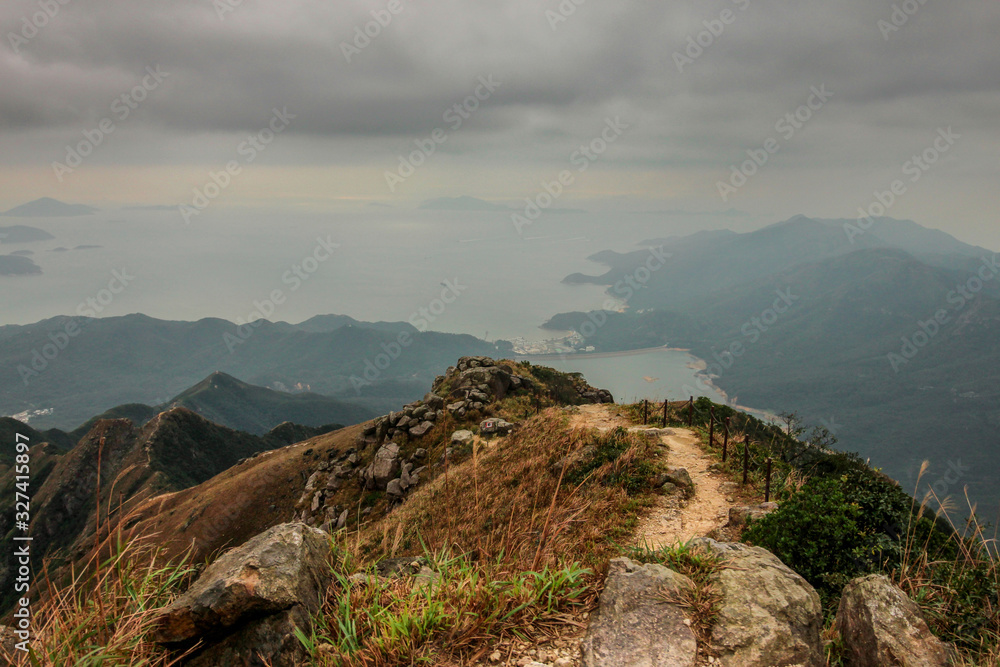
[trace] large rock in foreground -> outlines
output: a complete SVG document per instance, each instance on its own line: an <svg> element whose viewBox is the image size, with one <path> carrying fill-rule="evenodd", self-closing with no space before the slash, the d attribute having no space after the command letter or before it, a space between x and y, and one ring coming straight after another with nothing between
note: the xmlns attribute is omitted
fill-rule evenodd
<svg viewBox="0 0 1000 667"><path fill-rule="evenodd" d="M835 624L844 642L847 662L852 667L943 667L949 664L949 650L947 645L932 634L915 603L884 575L870 575L853 581L844 588Z"/></svg>
<svg viewBox="0 0 1000 667"><path fill-rule="evenodd" d="M767 550L736 543L720 543L703 537L698 542L720 554L728 563L718 576L718 587L723 597L711 637L712 644L723 667L763 667L784 666L823 667L825 661L821 638L823 619L821 603L818 595L811 585Z"/></svg>
<svg viewBox="0 0 1000 667"><path fill-rule="evenodd" d="M198 666L219 665L264 665L261 655L274 666L291 665L304 658L303 649L293 633L295 626L307 630L310 615L318 612L332 572L329 562L330 542L328 534L300 523L290 523L274 527L225 554L207 568L188 590L166 609L155 621L154 639L162 644L186 646L203 639L208 645L185 664Z"/></svg>
<svg viewBox="0 0 1000 667"><path fill-rule="evenodd" d="M660 666L695 667L697 655L697 643L691 628L685 622L685 615L678 606L666 603L661 597L664 590L676 590L695 586L690 579L665 567L654 564L640 565L628 559L620 558L611 561L597 616L592 620L583 644L583 667L655 667Z"/></svg>

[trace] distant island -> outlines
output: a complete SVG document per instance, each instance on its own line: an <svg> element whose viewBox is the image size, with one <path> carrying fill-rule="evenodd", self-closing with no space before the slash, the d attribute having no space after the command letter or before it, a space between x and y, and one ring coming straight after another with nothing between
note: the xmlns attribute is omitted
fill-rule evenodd
<svg viewBox="0 0 1000 667"><path fill-rule="evenodd" d="M17 244L38 242L56 238L44 230L38 228L20 225L0 227L0 244Z"/></svg>
<svg viewBox="0 0 1000 667"><path fill-rule="evenodd" d="M41 268L33 261L27 257L16 255L0 255L0 276L15 276L38 275L42 273Z"/></svg>
<svg viewBox="0 0 1000 667"><path fill-rule="evenodd" d="M100 210L89 206L74 204L68 204L46 196L8 210L0 215L12 217L72 217L92 215Z"/></svg>

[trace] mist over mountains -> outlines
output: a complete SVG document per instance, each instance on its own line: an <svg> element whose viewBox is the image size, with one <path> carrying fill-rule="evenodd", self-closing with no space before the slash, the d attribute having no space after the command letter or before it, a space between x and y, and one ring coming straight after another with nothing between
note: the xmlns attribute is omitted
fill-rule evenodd
<svg viewBox="0 0 1000 667"><path fill-rule="evenodd" d="M608 296L627 300L628 310L601 314L563 313L545 326L590 333L586 342L604 352L662 345L689 348L709 365L704 374L742 404L776 412L797 412L806 422L825 426L839 438L843 447L861 452L912 491L923 460L932 464L921 486L961 498L965 484L990 517L1000 501L1000 494L990 473L1000 461L998 386L1000 362L1000 269L997 254L907 221L879 219L861 230L856 220L814 220L800 216L752 233L706 232L686 237L644 240L640 245L661 245L671 259L655 273L645 268L649 252L603 253L596 258L612 267L602 276L568 275L567 281L609 285ZM593 327L596 319L607 319L604 326ZM963 471L956 481L951 470Z"/></svg>
<svg viewBox="0 0 1000 667"><path fill-rule="evenodd" d="M856 449L912 488L922 460L931 459L933 470L946 470L950 461L974 469L950 490L959 493L967 481L977 498L993 507L1000 497L981 470L998 462L995 361L1000 280L994 279L994 253L910 221L887 218L836 220L798 216L751 231L712 230L656 236L654 223L632 251L604 250L588 258L607 267L605 273L567 273L559 290L607 289L606 297L581 300L611 305L610 310L557 313L558 299L552 300L548 330L579 332L599 352L632 350L667 345L689 349L707 362L706 383L689 387L692 395L706 392L709 378L741 404L773 412L798 412L807 423L826 425L848 449ZM112 318L54 318L33 324L0 327L1 411L6 414L53 409L32 419L40 428L74 429L93 416L120 405L162 406L217 372L263 390L314 396L305 414L322 405L330 417L320 422L350 423L389 410L418 396L441 368L460 356L504 354L510 347L463 334L421 332L407 322L364 322L342 315L318 315L299 324L264 322L249 330L217 318L182 323L131 314ZM468 196L427 202L444 216L469 215L504 223L507 208ZM199 412L233 427L258 433L273 426L271 418L255 422L244 390L238 406L225 411L223 396L213 396L213 412ZM497 256L467 247L449 255L449 268L464 281L477 264L495 265ZM60 340L71 322L84 331L51 361L41 354L45 346ZM586 217L556 216L546 222L568 239L580 223L593 230ZM957 420L945 448L938 432L943 419ZM543 304L548 286L535 280L524 285L537 285ZM293 408L280 400L274 418ZM510 322L524 320L524 313L510 312ZM289 420L306 422L301 411ZM400 335L412 343L401 347Z"/></svg>

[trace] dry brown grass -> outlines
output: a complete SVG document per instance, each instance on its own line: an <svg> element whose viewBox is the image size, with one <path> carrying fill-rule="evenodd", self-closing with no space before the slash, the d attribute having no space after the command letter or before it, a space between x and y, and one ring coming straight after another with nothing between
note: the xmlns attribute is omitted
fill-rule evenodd
<svg viewBox="0 0 1000 667"><path fill-rule="evenodd" d="M409 555L446 548L475 554L477 558L492 558L501 553L510 567L529 570L547 565L554 566L568 555L587 565L601 565L616 549L613 539L625 536L630 516L635 517L644 500L616 485L601 483L635 462L650 458L650 445L645 439L629 436L630 447L617 461L601 467L583 482L572 485L549 472L552 464L596 439L595 431L569 430L565 413L552 408L526 422L522 431L477 453L470 459L449 469L415 493L387 517L353 536L358 556L365 561L402 554Z"/></svg>
<svg viewBox="0 0 1000 667"><path fill-rule="evenodd" d="M408 665L420 660L432 664L470 664L501 641L515 636L532 639L584 628L579 615L595 608L608 558L619 551L614 539L622 539L649 498L651 489L626 489L652 448L646 439L617 433L618 454L571 483L565 469L552 473L552 465L573 451L609 438L594 431L569 429L566 413L554 408L530 419L518 433L482 448L476 445L470 458L457 465L449 465L383 519L344 537L345 567L332 587L314 636L306 639L319 665ZM413 580L370 579L365 583L349 582L348 576L366 564L397 555L427 556L439 578L434 585L422 588Z"/></svg>
<svg viewBox="0 0 1000 667"><path fill-rule="evenodd" d="M114 541L110 557L101 561L92 558L82 569L70 572L68 580L50 578L46 570L40 583L43 594L34 604L29 653L16 651L10 656L0 647L0 657L15 665L31 665L35 667L65 667L69 665L142 665L152 667L168 667L178 663L182 656L174 656L147 638L158 611L171 602L192 574L185 561L161 564L162 550L155 546L154 536L145 536L128 541Z"/></svg>
<svg viewBox="0 0 1000 667"><path fill-rule="evenodd" d="M950 498L939 498L932 489L924 496L918 511L907 527L901 565L893 574L893 579L921 608L935 633L957 644L959 649L955 665L1000 665L1000 564L998 560L996 535L990 536L976 518L976 508L965 492L965 500L969 517L962 528L957 528L951 517L956 513L957 504ZM921 517L932 513L929 508L932 501L939 507L938 513L955 529L950 539L955 551L953 558L934 558L929 552L938 551L930 544L935 532L929 530L923 538L918 534L917 523ZM929 465L925 461L918 476L917 488Z"/></svg>

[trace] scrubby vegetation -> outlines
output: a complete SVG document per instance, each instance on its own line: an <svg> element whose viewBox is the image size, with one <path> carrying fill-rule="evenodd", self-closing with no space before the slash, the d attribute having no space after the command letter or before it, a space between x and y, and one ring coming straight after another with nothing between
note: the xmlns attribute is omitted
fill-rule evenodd
<svg viewBox="0 0 1000 667"><path fill-rule="evenodd" d="M334 581L311 630L298 635L316 665L353 667L359 665L468 664L482 659L502 641L516 637L531 640L580 629L596 604L608 560L618 555L663 564L693 579L695 586L669 601L687 608L702 655L710 655L709 639L719 603L715 577L727 565L715 555L684 543L665 549L626 548L644 511L654 502L659 457L649 439L620 428L604 432L572 428L573 410L556 406L561 391L577 390L531 366L542 393L517 392L490 407L491 414L522 422L513 436L491 442L476 438L466 449L444 456L451 430L475 425L446 416L425 439L432 473L404 503L396 505L382 492L360 492L345 486L342 494L355 493L352 523L335 537ZM994 545L974 519L962 530L955 530L945 513L930 511L930 502L917 503L894 482L853 455L835 451L828 432L804 432L792 416L774 425L700 398L689 414L687 402L669 405L666 426L691 426L708 443L710 417L716 419L707 451L738 482L748 464L746 496L763 495L768 459L771 463L771 494L781 508L747 526L741 538L770 550L817 588L829 619L835 613L842 588L851 578L873 572L886 573L921 607L934 633L960 649L960 664L996 664L1000 653L1000 587ZM166 666L177 660L147 639L151 619L181 590L193 572L186 562L156 564L154 542L119 543L107 559L92 562L67 586L50 584L37 610L38 636L33 645L37 665L145 664ZM396 556L419 560L424 569L416 576L378 576L373 564ZM830 626L826 633L830 664L838 664L838 638ZM642 404L621 406L622 413L642 422ZM649 411L647 421L662 426L662 404ZM949 506L947 499L933 499L936 506ZM722 442L729 443L723 463Z"/></svg>
<svg viewBox="0 0 1000 667"><path fill-rule="evenodd" d="M608 559L621 553L617 543L630 534L643 507L652 502L652 451L648 440L619 430L604 434L570 429L566 413L552 409L532 419L500 446L474 449L469 459L438 476L429 486L380 521L344 538L344 547L351 555L339 572L315 635L304 640L322 665L446 664L449 659L464 665L504 637L528 637L575 628L574 615L593 609ZM434 582L368 579L352 587L349 575L366 572L362 564L402 555L426 558L435 574ZM570 474L553 475L553 465L568 455L586 448L589 453Z"/></svg>
<svg viewBox="0 0 1000 667"><path fill-rule="evenodd" d="M316 620L311 635L299 634L317 666L439 664L451 655L471 661L483 655L497 638L516 633L522 636L536 635L564 625L573 613L592 608L594 599L593 572L572 564L555 568L544 567L539 571L511 572L502 552L494 560L476 562L471 554L452 555L447 550L427 555L429 577L381 578L372 574L353 580L350 575L357 573L357 567L345 563L336 574L336 581L330 590L325 613Z"/></svg>
<svg viewBox="0 0 1000 667"><path fill-rule="evenodd" d="M742 536L744 541L769 549L818 589L829 620L835 614L843 586L853 577L884 572L920 606L933 632L959 649L965 664L997 664L1000 653L1000 574L998 570L996 541L978 521L971 506L963 521L954 500L929 496L918 502L895 482L856 455L834 450L835 439L824 428L805 430L794 415L782 415L780 422L771 424L700 397L691 411L687 401L669 404L667 425L687 427L688 419L707 443L709 418L715 419L712 450L721 458L724 420L730 418L729 455L723 467L737 479L742 479L744 442L748 442L748 486L761 493L768 459L772 460L771 497L782 502L778 510L747 526ZM643 406L640 402L623 408L634 422L642 422ZM649 422L662 425L662 405L650 404L648 414Z"/></svg>
<svg viewBox="0 0 1000 667"><path fill-rule="evenodd" d="M510 563L526 566L556 565L560 554L570 554L588 566L598 565L615 551L615 540L629 533L643 504L650 502L652 491L648 477L651 471L652 445L645 439L619 431L602 435L569 428L567 415L558 411L548 411L532 419L499 447L475 447L470 458L439 475L418 495L357 536L358 554L365 560L423 552L423 544L433 550L449 545L487 559L503 552ZM554 476L550 469L557 461L592 444L597 452L566 476Z"/></svg>
<svg viewBox="0 0 1000 667"><path fill-rule="evenodd" d="M165 563L160 560L161 552L150 537L124 541L120 534L109 545L111 552L107 558L93 557L81 571L73 573L69 581L54 581L45 576L41 582L45 596L34 606L29 654L6 655L0 647L0 658L10 660L9 664L28 664L39 667L56 666L142 665L152 667L167 667L177 663L179 656L170 654L150 640L149 633L157 613L174 599L190 581L195 571L185 559Z"/></svg>

